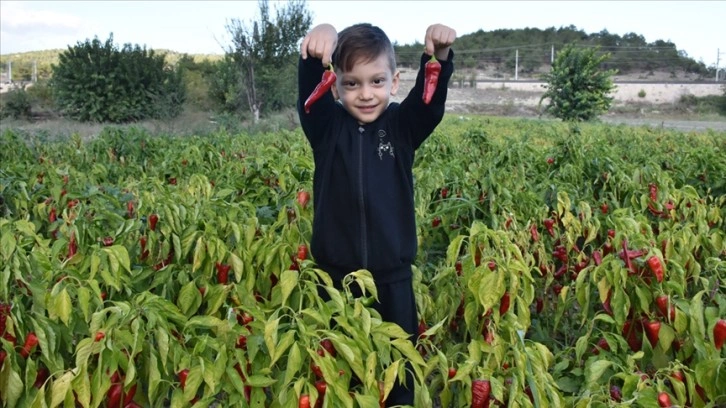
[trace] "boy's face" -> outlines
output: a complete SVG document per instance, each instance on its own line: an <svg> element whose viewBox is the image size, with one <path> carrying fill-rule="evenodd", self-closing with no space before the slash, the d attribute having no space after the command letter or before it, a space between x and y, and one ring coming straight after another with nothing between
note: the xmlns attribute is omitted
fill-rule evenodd
<svg viewBox="0 0 726 408"><path fill-rule="evenodd" d="M334 96L341 101L344 108L362 124L370 123L376 120L388 106L391 96L396 94L399 86L399 72L392 73L388 60L385 55L381 55L377 58L368 62L357 62L351 71L338 74L336 85L333 89Z"/></svg>

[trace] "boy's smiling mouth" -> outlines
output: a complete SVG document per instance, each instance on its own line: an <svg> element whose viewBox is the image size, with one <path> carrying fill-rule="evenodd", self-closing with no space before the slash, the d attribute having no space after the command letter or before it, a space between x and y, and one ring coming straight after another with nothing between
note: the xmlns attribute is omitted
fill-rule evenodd
<svg viewBox="0 0 726 408"><path fill-rule="evenodd" d="M363 106L358 106L357 109L363 112L368 113L372 112L373 111L377 108L378 105L365 105Z"/></svg>

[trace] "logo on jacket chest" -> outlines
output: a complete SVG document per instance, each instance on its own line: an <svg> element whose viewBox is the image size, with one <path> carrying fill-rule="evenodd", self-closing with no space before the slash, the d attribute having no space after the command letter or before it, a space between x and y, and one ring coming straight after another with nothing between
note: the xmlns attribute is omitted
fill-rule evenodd
<svg viewBox="0 0 726 408"><path fill-rule="evenodd" d="M383 160L384 156L395 158L394 149L393 145L386 137L387 135L385 130L380 129L377 133L379 143L378 144L377 152L380 160Z"/></svg>

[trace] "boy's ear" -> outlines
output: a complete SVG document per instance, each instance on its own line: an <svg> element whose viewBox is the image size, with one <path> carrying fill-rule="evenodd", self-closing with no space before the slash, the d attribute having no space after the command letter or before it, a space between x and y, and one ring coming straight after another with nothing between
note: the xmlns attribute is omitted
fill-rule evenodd
<svg viewBox="0 0 726 408"><path fill-rule="evenodd" d="M399 88L400 80L400 71L397 70L393 75L392 82L392 84L390 93L391 95L395 96Z"/></svg>
<svg viewBox="0 0 726 408"><path fill-rule="evenodd" d="M333 94L334 98L335 101L339 100L339 98L337 86L337 81L335 84L334 82L331 88L330 88Z"/></svg>

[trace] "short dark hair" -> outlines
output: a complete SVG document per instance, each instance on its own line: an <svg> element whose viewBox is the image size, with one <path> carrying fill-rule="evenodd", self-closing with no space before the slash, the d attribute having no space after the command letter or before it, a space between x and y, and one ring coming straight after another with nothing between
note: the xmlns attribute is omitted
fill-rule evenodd
<svg viewBox="0 0 726 408"><path fill-rule="evenodd" d="M377 58L382 55L386 55L393 73L396 68L396 63L394 50L392 44L384 31L379 28L368 23L359 23L346 28L338 34L338 43L332 57L334 66L340 69L344 72L349 72L357 62L369 62Z"/></svg>

